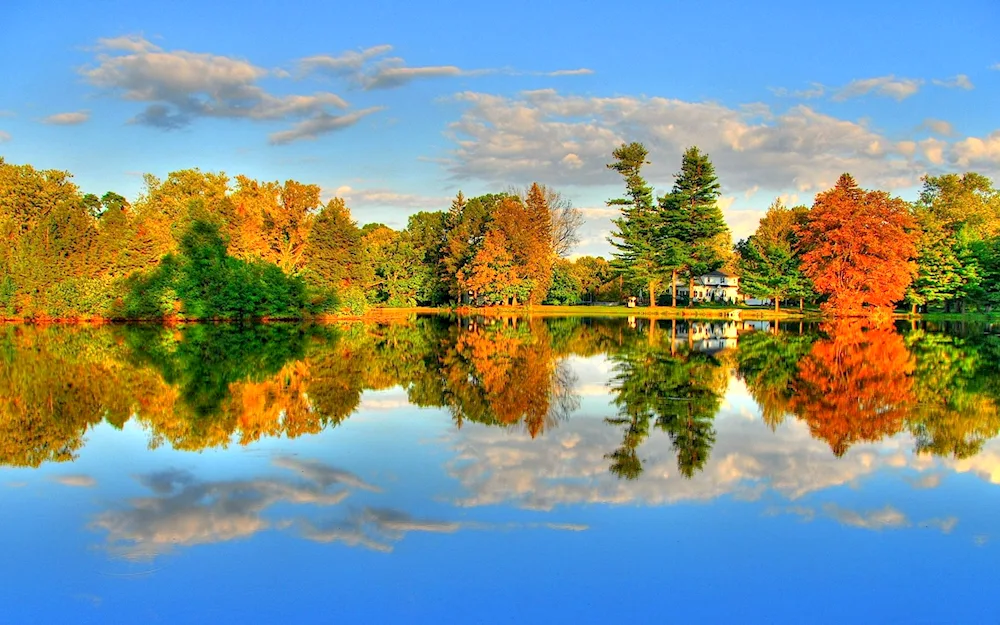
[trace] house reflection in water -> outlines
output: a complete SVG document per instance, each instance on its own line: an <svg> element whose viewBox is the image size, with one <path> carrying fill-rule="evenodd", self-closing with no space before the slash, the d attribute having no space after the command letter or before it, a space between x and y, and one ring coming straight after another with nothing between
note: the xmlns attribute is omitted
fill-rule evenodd
<svg viewBox="0 0 1000 625"><path fill-rule="evenodd" d="M678 322L672 338L677 345L687 345L691 350L712 354L728 349L735 349L740 335L746 332L772 330L772 323L764 320L732 320L722 321L700 321Z"/></svg>

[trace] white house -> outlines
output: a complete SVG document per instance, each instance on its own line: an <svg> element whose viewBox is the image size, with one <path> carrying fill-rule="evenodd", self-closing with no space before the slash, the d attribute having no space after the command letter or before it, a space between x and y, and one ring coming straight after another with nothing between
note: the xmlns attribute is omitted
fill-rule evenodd
<svg viewBox="0 0 1000 625"><path fill-rule="evenodd" d="M732 302L741 301L745 298L739 291L739 276L722 271L717 270L694 278L694 292L691 300L696 301L725 301ZM689 282L678 280L677 287L678 296L688 300Z"/></svg>

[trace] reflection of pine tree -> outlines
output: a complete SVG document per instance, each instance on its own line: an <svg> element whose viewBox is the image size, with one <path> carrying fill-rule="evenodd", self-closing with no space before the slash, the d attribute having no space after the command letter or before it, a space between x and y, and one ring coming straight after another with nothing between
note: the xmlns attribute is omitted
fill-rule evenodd
<svg viewBox="0 0 1000 625"><path fill-rule="evenodd" d="M616 395L614 402L619 409L619 417L605 419L609 424L626 426L622 446L607 456L612 462L610 470L621 478L636 479L642 472L642 463L635 450L648 435L650 419L655 418L655 425L670 437L680 473L689 478L705 466L715 439L714 418L719 408L726 381L725 372L716 358L710 355L683 349L672 354L662 346L646 343L612 356L616 362L612 388Z"/></svg>
<svg viewBox="0 0 1000 625"><path fill-rule="evenodd" d="M638 457L636 449L645 439L648 435L649 423L649 414L643 415L634 415L630 418L608 418L604 420L608 423L615 425L626 425L625 432L621 446L612 453L605 455L605 458L612 461L609 471L620 478L631 480L637 479L643 470L641 459Z"/></svg>

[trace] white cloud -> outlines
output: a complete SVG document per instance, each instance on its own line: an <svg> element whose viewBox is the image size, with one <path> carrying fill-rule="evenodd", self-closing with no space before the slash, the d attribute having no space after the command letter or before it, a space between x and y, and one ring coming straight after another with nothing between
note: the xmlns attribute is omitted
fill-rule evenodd
<svg viewBox="0 0 1000 625"><path fill-rule="evenodd" d="M421 209L444 210L450 205L452 198L443 196L439 197L402 193L387 189L355 189L349 186L341 186L334 190L333 196L344 198L350 206L377 206L408 209Z"/></svg>
<svg viewBox="0 0 1000 625"><path fill-rule="evenodd" d="M325 92L310 94L275 95L267 92L258 84L261 80L276 73L237 58L179 50L165 51L137 36L101 40L95 66L82 68L81 74L91 84L119 95L123 100L147 103L146 108L133 118L132 122L167 129L183 127L198 118L216 118L266 120L282 120L299 119L316 134L349 124L363 116L360 112L336 117L330 114L330 109L344 109L349 106L339 95ZM285 132L297 136L303 133L293 129Z"/></svg>
<svg viewBox="0 0 1000 625"><path fill-rule="evenodd" d="M278 503L329 505L337 504L347 496L348 490L327 493L322 486L300 485L274 479L210 482L199 482L192 475L182 472L171 471L143 477L139 480L156 495L132 499L127 509L104 512L95 519L91 527L106 531L110 549L132 559L148 559L170 551L176 547L221 542L246 537L271 527L270 523L261 516L264 510Z"/></svg>
<svg viewBox="0 0 1000 625"><path fill-rule="evenodd" d="M383 65L375 69L375 71L363 77L363 86L364 90L388 89L400 87L418 79L455 76L463 75L463 71L455 66L441 66L407 67L393 63Z"/></svg>
<svg viewBox="0 0 1000 625"><path fill-rule="evenodd" d="M87 111L78 111L74 112L67 112L55 114L45 117L42 121L47 124L58 125L76 125L84 123L89 120L91 114Z"/></svg>
<svg viewBox="0 0 1000 625"><path fill-rule="evenodd" d="M385 44L376 46L359 51L348 51L336 56L320 55L304 58L298 61L299 76L304 76L317 73L344 78L365 90L375 90L397 88L419 79L479 74L493 70L465 71L454 65L408 67L403 59L398 57L384 58L372 64L373 60L391 51L393 46Z"/></svg>
<svg viewBox="0 0 1000 625"><path fill-rule="evenodd" d="M900 101L917 93L924 81L920 79L898 78L892 75L879 77L855 80L838 90L832 99L841 101L870 94L892 98Z"/></svg>
<svg viewBox="0 0 1000 625"><path fill-rule="evenodd" d="M790 90L786 88L774 88L770 90L778 97L788 97L802 99L813 99L823 97L827 92L827 88L822 84L813 82L810 88L801 90Z"/></svg>
<svg viewBox="0 0 1000 625"><path fill-rule="evenodd" d="M582 207L578 209L586 218L616 218L620 216L621 212L620 208L614 207Z"/></svg>
<svg viewBox="0 0 1000 625"><path fill-rule="evenodd" d="M944 163L944 154L947 144L943 141L933 138L929 138L919 142L919 146L926 159L932 164L939 165Z"/></svg>
<svg viewBox="0 0 1000 625"><path fill-rule="evenodd" d="M141 36L137 35L125 35L117 37L98 39L97 48L107 50L117 50L136 53L158 51L162 49L151 43Z"/></svg>
<svg viewBox="0 0 1000 625"><path fill-rule="evenodd" d="M944 80L936 79L932 81L934 85L949 88L956 88L966 90L971 90L975 88L968 76L964 74L959 74L954 77Z"/></svg>
<svg viewBox="0 0 1000 625"><path fill-rule="evenodd" d="M969 167L980 166L993 168L993 172L1000 167L1000 129L983 138L975 137L969 137L956 143L952 149L952 160L962 167Z"/></svg>
<svg viewBox="0 0 1000 625"><path fill-rule="evenodd" d="M1000 63L995 63L989 68L996 71L1000 71Z"/></svg>
<svg viewBox="0 0 1000 625"><path fill-rule="evenodd" d="M921 526L938 529L945 534L950 534L952 530L956 527L959 521L956 517L949 517L945 518L935 518L929 519L920 523Z"/></svg>
<svg viewBox="0 0 1000 625"><path fill-rule="evenodd" d="M12 117L16 116L16 112L9 110L0 110L0 118L7 117Z"/></svg>
<svg viewBox="0 0 1000 625"><path fill-rule="evenodd" d="M570 76L591 75L595 73L594 70L586 68L578 68L580 69L558 70L546 73L544 75L553 77L564 76Z"/></svg>
<svg viewBox="0 0 1000 625"><path fill-rule="evenodd" d="M85 475L62 475L51 478L58 483L66 486L75 487L92 487L96 485L96 481L93 477Z"/></svg>
<svg viewBox="0 0 1000 625"><path fill-rule="evenodd" d="M319 55L303 58L298 61L299 74L304 75L312 73L319 73L337 76L350 76L359 73L368 61L391 51L393 46L385 44L375 46L359 51L346 51L337 56L325 55Z"/></svg>
<svg viewBox="0 0 1000 625"><path fill-rule="evenodd" d="M948 121L929 118L924 120L922 127L923 127L939 135L950 136L954 134L954 126Z"/></svg>
<svg viewBox="0 0 1000 625"><path fill-rule="evenodd" d="M379 488L366 482L352 473L332 467L315 460L299 459L292 457L278 457L273 460L273 465L286 469L297 472L305 478L325 488L338 484L351 488L373 492L380 492Z"/></svg>
<svg viewBox="0 0 1000 625"><path fill-rule="evenodd" d="M271 144L285 144L300 140L314 140L321 136L335 131L342 130L354 125L363 118L374 113L385 109L381 106L376 106L341 115L337 115L321 112L298 123L290 129L273 133L269 137Z"/></svg>
<svg viewBox="0 0 1000 625"><path fill-rule="evenodd" d="M357 51L349 51L336 55L318 55L300 59L297 63L299 77L318 74L342 78L365 90L378 90L398 88L420 79L498 74L514 76L527 75L553 77L592 75L594 71L587 68L567 69L544 72L527 72L510 69L479 69L467 70L454 65L410 66L400 57L379 58L393 50L392 45L384 44Z"/></svg>
<svg viewBox="0 0 1000 625"><path fill-rule="evenodd" d="M902 512L888 505L882 508L861 513L840 507L832 503L828 503L823 506L823 512L828 516L845 525L865 529L879 531L883 529L892 529L908 527L910 523Z"/></svg>
<svg viewBox="0 0 1000 625"><path fill-rule="evenodd" d="M280 456L273 462L276 466L296 473L308 483L272 478L203 482L184 471L169 470L142 476L138 479L154 496L133 498L124 509L106 511L97 516L91 527L107 532L107 541L110 550L130 559L149 559L178 547L220 542L246 537L270 528L282 529L293 524L288 520L271 523L263 517L263 512L273 506L284 503L300 505L333 506L343 501L353 489L379 492L377 488L351 473L312 461Z"/></svg>
<svg viewBox="0 0 1000 625"><path fill-rule="evenodd" d="M926 171L926 165L899 152L893 142L864 124L832 117L798 104L765 120L742 107L730 108L713 102L691 102L665 98L564 96L551 89L526 92L515 98L472 92L461 93L455 97L468 106L460 119L450 125L446 133L455 143L449 170L459 179L476 179L499 185L525 180L541 179L552 185L617 185L619 181L606 167L613 149L625 141L642 140L651 152L646 177L660 188L669 188L683 149L696 144L708 153L715 163L727 197L742 194L755 187L772 192L814 192L831 187L842 172L849 171L867 185L892 188L913 186Z"/></svg>
<svg viewBox="0 0 1000 625"><path fill-rule="evenodd" d="M8 133L4 131L0 131L0 143L3 143L11 140L11 135Z"/></svg>

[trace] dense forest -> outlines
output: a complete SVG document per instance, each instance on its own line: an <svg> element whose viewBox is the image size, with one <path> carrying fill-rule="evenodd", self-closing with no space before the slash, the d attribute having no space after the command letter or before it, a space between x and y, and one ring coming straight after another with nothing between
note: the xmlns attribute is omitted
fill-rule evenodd
<svg viewBox="0 0 1000 625"><path fill-rule="evenodd" d="M724 349L705 349L692 336L738 322L705 323L676 320L559 318L452 318L442 315L384 323L292 324L188 324L176 329L157 324L41 328L14 324L0 327L0 465L31 466L74 459L89 429L103 422L117 428L137 422L149 436L149 445L198 450L278 436L295 437L338 426L361 407L364 391L400 387L411 405L447 409L458 428L470 423L515 429L535 438L558 426L579 407L578 382L567 358L606 354L612 366L608 387L613 406L604 423L622 434L619 446L605 450L609 471L626 480L643 473L642 445L655 429L670 438L679 474L691 477L704 467L717 440L715 422L735 373L760 407L764 426L777 429L784 420L798 419L838 457L857 444L877 441L901 432L911 433L916 452L968 459L1000 433L1000 337L974 325L950 327L950 334L931 324L906 321L901 327L865 328L861 320L845 319L818 327L797 322L753 331L739 325L738 344Z"/></svg>
<svg viewBox="0 0 1000 625"><path fill-rule="evenodd" d="M904 305L916 309L992 310L1000 301L1000 194L987 177L974 173L926 176L919 200L910 204L885 192L863 190L845 173L831 190L818 194L812 207L772 204L754 234L734 246L719 204L722 188L709 157L693 146L684 153L671 190L659 197L641 175L648 153L641 143L616 148L607 167L623 176L626 194L607 203L621 211L610 240L614 250L611 259L585 256L569 260L583 216L560 193L539 183L467 199L460 191L445 211L415 213L398 232L382 224L357 225L342 198L321 202L319 186L292 181L266 182L191 169L171 173L163 180L146 174L144 191L132 201L116 193L83 194L68 173L0 162L0 231L6 243L0 251L0 319L294 319L334 313L359 314L372 307L531 305L621 301L625 295L638 295L648 305L693 303L678 299L677 287L718 268L740 274L742 293L779 303L789 300L821 306L836 313L857 314Z"/></svg>

